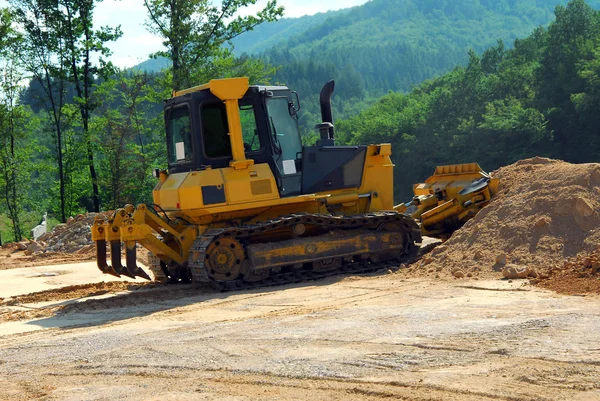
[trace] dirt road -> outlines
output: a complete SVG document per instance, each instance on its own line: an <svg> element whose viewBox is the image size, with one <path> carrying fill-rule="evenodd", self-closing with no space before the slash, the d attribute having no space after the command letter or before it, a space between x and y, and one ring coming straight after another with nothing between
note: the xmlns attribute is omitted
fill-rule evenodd
<svg viewBox="0 0 600 401"><path fill-rule="evenodd" d="M367 400L388 399L429 400L600 400L600 299L596 296L562 296L515 282L465 280L442 281L407 279L400 273L366 277L341 277L305 284L236 293L221 293L189 286L122 289L121 295L93 293L97 298L82 302L59 300L9 306L3 308L40 308L54 311L47 317L32 321L6 318L0 325L0 399L5 400L205 400L216 399L239 400L273 399L292 400Z"/></svg>

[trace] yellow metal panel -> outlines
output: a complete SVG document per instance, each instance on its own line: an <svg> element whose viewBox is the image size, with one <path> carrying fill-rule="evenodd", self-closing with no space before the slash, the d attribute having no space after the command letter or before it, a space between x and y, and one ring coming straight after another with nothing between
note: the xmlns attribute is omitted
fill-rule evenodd
<svg viewBox="0 0 600 401"><path fill-rule="evenodd" d="M326 213L324 198L323 196L307 195L309 196L303 196L284 198L277 198L252 202L244 202L231 205L217 206L209 206L198 209L186 210L185 215L188 220L192 221L196 224L206 224L243 218L252 221L259 221L287 214L304 212L313 213Z"/></svg>
<svg viewBox="0 0 600 401"><path fill-rule="evenodd" d="M477 174L483 171L480 166L476 163L467 163L461 164L439 166L436 167L434 175L459 174L463 174L472 173Z"/></svg>
<svg viewBox="0 0 600 401"><path fill-rule="evenodd" d="M228 204L250 203L263 200L277 199L279 196L275 180L271 170L268 164L260 164L251 167L245 170L236 170L231 168L223 169L224 178ZM261 193L253 193L253 183L256 187L257 182L261 187Z"/></svg>
<svg viewBox="0 0 600 401"><path fill-rule="evenodd" d="M247 91L249 86L249 79L245 77L238 78L220 79L211 80L209 84L211 92L216 96L223 101L233 99L238 99L242 98Z"/></svg>
<svg viewBox="0 0 600 401"><path fill-rule="evenodd" d="M190 173L178 173L169 175L165 181L157 185L154 191L154 202L161 205L164 210L173 210L177 209L177 203L179 203L179 188Z"/></svg>
<svg viewBox="0 0 600 401"><path fill-rule="evenodd" d="M384 210L393 210L393 164L390 157L391 153L391 144L383 144L379 145L368 145L367 154L362 186L358 189L359 194L372 193L373 197L365 202L366 210L362 210L361 212Z"/></svg>
<svg viewBox="0 0 600 401"><path fill-rule="evenodd" d="M215 186L222 189L224 185L223 175L220 169L210 169L208 170L199 171L189 173L185 181L181 183L179 191L179 201L180 205L179 209L183 210L194 209L204 207L204 202L202 194L202 186Z"/></svg>
<svg viewBox="0 0 600 401"><path fill-rule="evenodd" d="M251 191L252 195L260 195L271 194L273 190L271 181L267 179L262 180L250 181Z"/></svg>
<svg viewBox="0 0 600 401"><path fill-rule="evenodd" d="M173 91L172 96L175 97L195 92L209 89L210 85L208 84L202 84L204 85L199 85L191 88L178 91Z"/></svg>
<svg viewBox="0 0 600 401"><path fill-rule="evenodd" d="M222 100L229 99L240 99L246 92L249 86L249 79L245 76L240 78L231 78L211 80L208 84L199 85L194 87L173 92L173 97L179 96L191 93L210 89L211 92Z"/></svg>

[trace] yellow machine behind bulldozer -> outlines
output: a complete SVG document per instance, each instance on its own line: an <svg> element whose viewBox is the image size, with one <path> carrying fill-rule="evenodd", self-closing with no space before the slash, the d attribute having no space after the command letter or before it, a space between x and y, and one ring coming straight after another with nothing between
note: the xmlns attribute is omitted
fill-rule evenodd
<svg viewBox="0 0 600 401"><path fill-rule="evenodd" d="M175 93L164 105L168 159L168 169L154 171L158 182L153 193L154 204L126 205L107 220L98 217L92 228L92 237L96 244L98 266L104 273L151 279L162 282L209 282L225 290L300 281L341 273L371 271L416 255L421 242L423 232L443 237L451 226L442 224L450 219L458 224L489 200L495 189L492 181L481 182L485 175L473 165L440 167L437 184L427 183L415 188L416 197L410 206L393 205L393 167L390 144L347 146L336 146L330 100L335 85L332 80L323 87L320 99L323 124L317 125L321 139L313 146L302 146L298 125L299 97L286 86L249 86L247 77L220 80ZM149 251L151 276L136 264L136 248L138 244ZM125 266L121 258L122 242L125 246ZM412 215L406 214L408 207L416 208ZM107 259L107 246L110 250L110 265ZM461 177L451 183L449 177ZM423 221L421 228L415 218Z"/></svg>
<svg viewBox="0 0 600 401"><path fill-rule="evenodd" d="M498 191L499 179L493 178L488 174L476 163L437 166L434 173L423 183L413 185L414 197L411 202L399 205L394 208L398 212L408 214L420 223L422 235L438 238L444 240L448 239L455 230L459 228L471 218L482 208L487 205Z"/></svg>

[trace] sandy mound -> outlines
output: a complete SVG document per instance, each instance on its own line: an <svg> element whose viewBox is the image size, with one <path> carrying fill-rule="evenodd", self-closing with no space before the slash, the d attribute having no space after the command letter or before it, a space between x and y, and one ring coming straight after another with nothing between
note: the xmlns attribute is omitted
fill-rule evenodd
<svg viewBox="0 0 600 401"><path fill-rule="evenodd" d="M420 265L412 269L417 274L427 273L441 277L478 277L482 278L503 277L514 278L544 278L555 276L557 271L573 270L577 276L582 273L582 261L600 247L600 164L586 164L576 165L560 161L541 158L525 159L492 173L501 180L499 193L490 204L481 211L461 229L456 231L448 241L423 260ZM586 279L598 281L599 273L590 270Z"/></svg>

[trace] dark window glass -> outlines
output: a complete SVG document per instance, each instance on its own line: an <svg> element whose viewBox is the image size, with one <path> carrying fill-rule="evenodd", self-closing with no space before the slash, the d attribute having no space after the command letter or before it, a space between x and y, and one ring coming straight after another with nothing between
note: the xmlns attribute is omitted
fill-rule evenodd
<svg viewBox="0 0 600 401"><path fill-rule="evenodd" d="M191 137L191 128L189 112L187 105L183 105L175 108L170 111L169 118L167 125L167 132L169 139L170 148L169 153L169 161L171 164L185 161L192 161L193 155L193 147Z"/></svg>
<svg viewBox="0 0 600 401"><path fill-rule="evenodd" d="M257 128L254 108L252 104L246 105L240 104L240 117L242 129L243 136L244 148L246 152L252 152L260 150L262 145L259 137Z"/></svg>
<svg viewBox="0 0 600 401"><path fill-rule="evenodd" d="M232 155L230 138L228 134L229 129L225 105L221 103L209 103L203 105L201 111L204 151L208 158L218 158ZM254 109L253 104L240 104L240 117L244 147L246 152L259 151L262 145L258 134Z"/></svg>
<svg viewBox="0 0 600 401"><path fill-rule="evenodd" d="M280 170L286 175L296 173L295 162L298 153L302 152L302 144L300 138L297 119L290 114L290 106L287 98L281 97L276 97L268 100L267 105L269 119L274 146L275 158Z"/></svg>
<svg viewBox="0 0 600 401"><path fill-rule="evenodd" d="M215 158L231 156L231 147L228 132L228 128L225 105L221 103L211 103L202 105L201 114L202 123L203 133L202 131L205 156L211 158Z"/></svg>

